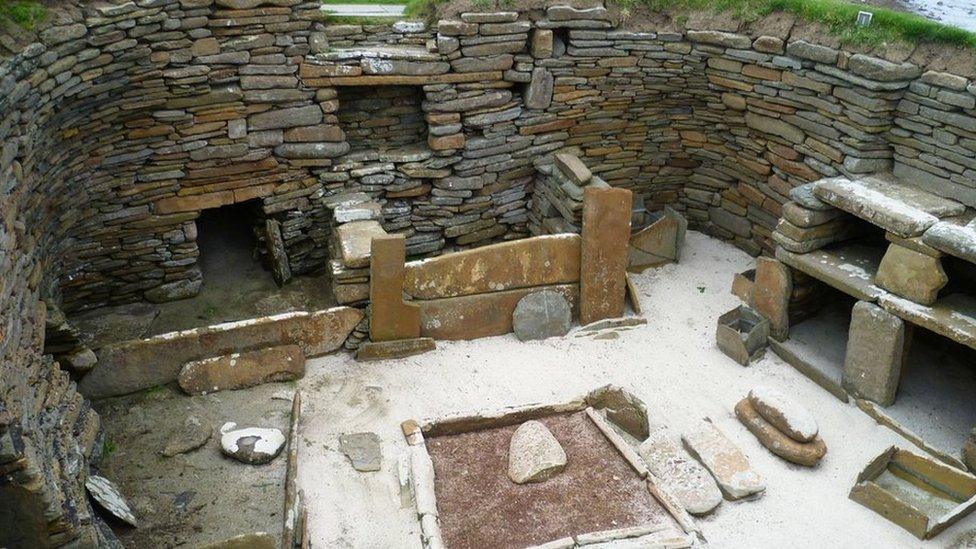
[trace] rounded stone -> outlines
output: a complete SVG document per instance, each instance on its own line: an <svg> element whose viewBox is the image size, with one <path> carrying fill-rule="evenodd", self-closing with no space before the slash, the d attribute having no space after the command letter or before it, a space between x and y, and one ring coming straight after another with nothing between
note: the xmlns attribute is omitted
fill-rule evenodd
<svg viewBox="0 0 976 549"><path fill-rule="evenodd" d="M815 439L819 430L818 424L812 413L806 408L787 397L779 391L765 386L757 386L749 392L748 399L753 408L768 422L777 429L798 442L809 442Z"/></svg>
<svg viewBox="0 0 976 549"><path fill-rule="evenodd" d="M567 460L565 452L557 440L542 422L531 420L520 425L513 435L510 442L508 476L514 483L521 484L539 482L550 479L564 470Z"/></svg>
<svg viewBox="0 0 976 549"><path fill-rule="evenodd" d="M226 455L244 463L257 465L268 463L278 456L284 447L285 437L279 429L273 428L256 428L256 427L236 429L236 423L228 422L221 427L221 450Z"/></svg>
<svg viewBox="0 0 976 549"><path fill-rule="evenodd" d="M566 335L570 329L572 318L572 311L568 301L562 294L549 290L545 290L526 295L518 303L513 313L513 328L516 336L520 341L538 340Z"/></svg>
<svg viewBox="0 0 976 549"><path fill-rule="evenodd" d="M774 454L790 462L809 467L815 466L826 453L827 449L822 439L816 438L810 442L799 442L789 437L770 423L753 408L749 398L744 398L734 407L735 414L740 421L760 442L764 446Z"/></svg>

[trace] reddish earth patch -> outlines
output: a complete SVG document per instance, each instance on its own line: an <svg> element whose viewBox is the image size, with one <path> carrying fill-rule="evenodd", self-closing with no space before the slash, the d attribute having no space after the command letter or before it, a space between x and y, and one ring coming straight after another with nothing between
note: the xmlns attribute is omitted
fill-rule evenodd
<svg viewBox="0 0 976 549"><path fill-rule="evenodd" d="M573 414L555 415L540 419L550 430L566 451L568 465L563 473L540 484L516 485L507 477L509 441L517 425L427 439L427 446L435 469L435 487L443 538L450 549L522 548L576 534L656 523L677 524L649 493L646 486L582 411Z"/></svg>

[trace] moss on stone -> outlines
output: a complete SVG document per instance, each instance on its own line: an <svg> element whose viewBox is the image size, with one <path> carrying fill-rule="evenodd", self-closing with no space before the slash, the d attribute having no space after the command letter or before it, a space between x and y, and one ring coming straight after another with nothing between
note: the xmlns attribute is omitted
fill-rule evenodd
<svg viewBox="0 0 976 549"><path fill-rule="evenodd" d="M46 18L46 8L37 1L29 0L0 0L0 19L7 19L28 30L32 30Z"/></svg>

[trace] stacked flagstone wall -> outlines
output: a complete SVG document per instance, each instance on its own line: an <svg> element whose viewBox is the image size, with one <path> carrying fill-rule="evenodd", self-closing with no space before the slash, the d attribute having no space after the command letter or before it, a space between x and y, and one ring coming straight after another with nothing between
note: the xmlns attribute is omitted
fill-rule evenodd
<svg viewBox="0 0 976 549"><path fill-rule="evenodd" d="M658 32L655 28L621 30L604 9L576 10L562 6L525 13L471 14L430 26L411 22L371 27L322 24L317 2L298 0L140 0L58 9L32 42L0 64L0 425L0 495L28 525L8 529L9 505L0 510L0 537L16 530L29 539L61 544L95 535L81 483L96 451L97 419L56 366L42 358L44 298L71 310L139 300L159 301L192 295L200 286L195 220L202 210L256 199L262 216L277 220L293 274L324 268L329 258L329 215L322 200L341 192L363 190L382 203L385 229L406 234L408 254L416 256L541 233L544 219L528 215L538 168L557 150L575 151L602 181L633 190L652 210L669 203L697 227L754 253L773 249L770 235L791 187L826 176L891 169L911 183L976 207L976 85L965 78L779 36L758 36L702 30ZM412 86L420 101L427 139L408 149L353 151L342 120L345 87Z"/></svg>

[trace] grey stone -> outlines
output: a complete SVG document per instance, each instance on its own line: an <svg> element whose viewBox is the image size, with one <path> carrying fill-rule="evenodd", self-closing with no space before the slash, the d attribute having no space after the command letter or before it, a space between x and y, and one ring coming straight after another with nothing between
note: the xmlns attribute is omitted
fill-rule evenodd
<svg viewBox="0 0 976 549"><path fill-rule="evenodd" d="M797 403L778 390L765 386L758 386L749 391L748 397L750 404L767 422L792 439L799 442L811 442L816 438L819 432L819 426L814 416L808 409Z"/></svg>
<svg viewBox="0 0 976 549"><path fill-rule="evenodd" d="M898 317L871 303L860 301L853 308L843 375L843 386L850 394L887 406L893 403L906 356L907 337L904 321Z"/></svg>
<svg viewBox="0 0 976 549"><path fill-rule="evenodd" d="M549 107L552 101L554 78L551 72L544 68L535 68L532 73L532 77L525 94L525 106L529 109L545 109Z"/></svg>
<svg viewBox="0 0 976 549"><path fill-rule="evenodd" d="M720 31L706 30L688 30L687 35L688 39L694 42L698 42L732 48L741 49L749 49L753 41L748 36Z"/></svg>
<svg viewBox="0 0 976 549"><path fill-rule="evenodd" d="M221 428L221 451L228 456L244 463L256 465L265 464L270 462L282 452L286 441L282 432L275 428L263 428L251 427L238 429L235 422L227 422Z"/></svg>
<svg viewBox="0 0 976 549"><path fill-rule="evenodd" d="M520 425L513 435L510 441L508 475L511 480L517 484L535 483L550 479L563 471L567 462L567 456L562 447L545 425L539 421L531 420Z"/></svg>
<svg viewBox="0 0 976 549"><path fill-rule="evenodd" d="M716 508L722 501L722 494L715 481L703 466L689 456L676 441L671 438L666 429L660 427L651 430L649 437L640 445L638 452L650 471L667 490L675 496L688 513L695 515L706 515Z"/></svg>
<svg viewBox="0 0 976 549"><path fill-rule="evenodd" d="M815 195L814 190L819 183L814 182L797 186L790 190L790 198L799 205L810 210L825 211L837 211L835 207L821 200Z"/></svg>
<svg viewBox="0 0 976 549"><path fill-rule="evenodd" d="M836 63L839 55L838 50L824 46L815 44L802 40L798 40L789 43L786 50L789 55L821 63L832 64Z"/></svg>
<svg viewBox="0 0 976 549"><path fill-rule="evenodd" d="M572 320L572 311L569 303L561 293L547 290L528 294L519 301L513 313L513 326L516 337L521 341L538 340L565 335L569 331Z"/></svg>
<svg viewBox="0 0 976 549"><path fill-rule="evenodd" d="M209 425L203 425L201 421L194 416L188 416L181 427L178 428L167 440L161 452L163 456L170 457L192 451L206 444L212 436L213 430Z"/></svg>
<svg viewBox="0 0 976 549"><path fill-rule="evenodd" d="M97 503L104 509L117 518L134 527L138 526L138 522L129 505L117 487L110 481L102 476L94 475L89 475L85 481L85 486L88 492Z"/></svg>
<svg viewBox="0 0 976 549"><path fill-rule="evenodd" d="M941 221L929 228L922 236L923 243L945 253L965 260L971 263L976 263L976 225L962 225L950 222Z"/></svg>
<svg viewBox="0 0 976 549"><path fill-rule="evenodd" d="M921 72L919 67L908 62L896 63L862 54L855 54L849 59L848 69L855 74L869 79L887 82L891 81L910 80L920 76Z"/></svg>
<svg viewBox="0 0 976 549"><path fill-rule="evenodd" d="M381 470L382 462L382 454L379 435L371 433L362 433L342 434L339 438L339 450L348 458L355 469L361 472L373 472Z"/></svg>
<svg viewBox="0 0 976 549"><path fill-rule="evenodd" d="M934 304L940 291L949 281L939 258L893 243L889 247L879 266L875 279L877 285L895 294L924 305Z"/></svg>
<svg viewBox="0 0 976 549"><path fill-rule="evenodd" d="M202 278L187 279L176 281L162 285L147 291L144 296L150 303L160 303L189 298L198 294L202 285Z"/></svg>

